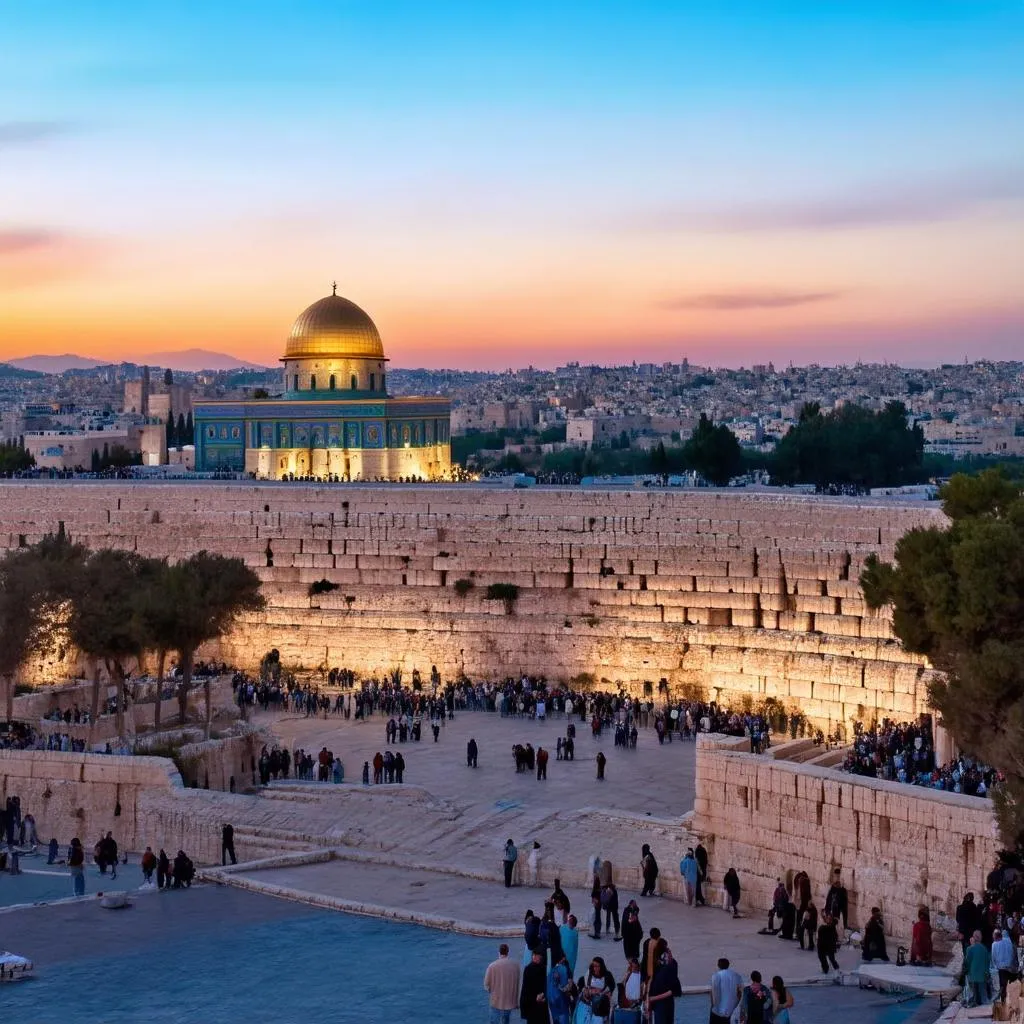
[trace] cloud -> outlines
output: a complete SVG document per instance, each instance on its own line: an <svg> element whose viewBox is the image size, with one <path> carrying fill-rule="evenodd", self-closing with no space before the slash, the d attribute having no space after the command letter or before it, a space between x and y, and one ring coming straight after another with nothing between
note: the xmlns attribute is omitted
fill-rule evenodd
<svg viewBox="0 0 1024 1024"><path fill-rule="evenodd" d="M0 228L0 256L18 255L58 245L63 237L49 229L37 228L6 229Z"/></svg>
<svg viewBox="0 0 1024 1024"><path fill-rule="evenodd" d="M838 291L803 292L779 290L740 290L721 293L711 293L674 298L658 304L663 308L677 310L685 309L700 310L735 311L788 308L829 301L843 294Z"/></svg>
<svg viewBox="0 0 1024 1024"><path fill-rule="evenodd" d="M714 232L809 232L937 222L962 217L991 203L1024 200L1024 167L974 171L940 181L866 186L855 193L779 202L768 201L712 210L677 207L649 212L641 218L642 227L666 230L696 230Z"/></svg>
<svg viewBox="0 0 1024 1024"><path fill-rule="evenodd" d="M19 145L26 145L45 141L56 136L64 134L69 130L69 126L63 122L49 121L10 121L0 123L0 148Z"/></svg>

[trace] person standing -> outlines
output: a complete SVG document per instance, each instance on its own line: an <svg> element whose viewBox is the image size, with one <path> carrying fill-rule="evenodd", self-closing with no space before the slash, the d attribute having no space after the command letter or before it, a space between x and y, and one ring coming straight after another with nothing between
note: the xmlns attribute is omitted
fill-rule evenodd
<svg viewBox="0 0 1024 1024"><path fill-rule="evenodd" d="M67 860L69 871L73 884L73 892L76 897L85 896L85 851L80 839L76 836L72 840L68 851Z"/></svg>
<svg viewBox="0 0 1024 1024"><path fill-rule="evenodd" d="M513 874L518 855L518 850L510 837L505 844L503 858L504 882L506 888L512 887Z"/></svg>
<svg viewBox="0 0 1024 1024"><path fill-rule="evenodd" d="M150 846L147 846L140 863L145 885L152 885L153 879L153 875L157 865L157 859Z"/></svg>
<svg viewBox="0 0 1024 1024"><path fill-rule="evenodd" d="M773 1004L771 992L763 985L760 972L755 970L750 973L751 983L743 989L740 1007L740 1024L768 1024L771 1020L771 1012Z"/></svg>
<svg viewBox="0 0 1024 1024"><path fill-rule="evenodd" d="M871 915L864 930L864 936L862 946L862 958L866 963L876 959L888 962L889 958L887 953L883 921L880 908L874 906L871 910Z"/></svg>
<svg viewBox="0 0 1024 1024"><path fill-rule="evenodd" d="M613 881L609 880L601 889L600 902L605 914L605 932L610 934L614 923L614 941L620 941L620 922L618 893Z"/></svg>
<svg viewBox="0 0 1024 1024"><path fill-rule="evenodd" d="M520 969L519 964L509 958L509 946L503 942L499 947L499 957L486 968L484 980L484 989L488 992L490 1008L489 1024L510 1024L512 1011L519 1007L520 983Z"/></svg>
<svg viewBox="0 0 1024 1024"><path fill-rule="evenodd" d="M238 864L234 847L234 833L233 826L229 823L225 823L222 828L222 866L226 865L229 856L232 865Z"/></svg>
<svg viewBox="0 0 1024 1024"><path fill-rule="evenodd" d="M540 846L539 841L534 841L528 857L529 882L530 886L536 886L539 880Z"/></svg>
<svg viewBox="0 0 1024 1024"><path fill-rule="evenodd" d="M832 915L826 912L818 929L817 938L817 951L823 974L828 974L830 967L838 972L839 968L836 958L836 951L838 947L838 935L835 920Z"/></svg>
<svg viewBox="0 0 1024 1024"><path fill-rule="evenodd" d="M643 844L641 852L641 871L643 879L643 888L641 892L641 897L655 895L656 886L659 870L657 862L648 844Z"/></svg>
<svg viewBox="0 0 1024 1024"><path fill-rule="evenodd" d="M729 960L723 957L718 960L718 971L711 977L710 990L711 1009L709 1024L729 1024L736 1009L740 1003L743 987L742 978L737 972L731 969Z"/></svg>
<svg viewBox="0 0 1024 1024"><path fill-rule="evenodd" d="M728 900L728 905L732 912L734 918L739 918L738 905L741 894L741 885L735 868L730 867L723 879L723 885L726 891Z"/></svg>
<svg viewBox="0 0 1024 1024"><path fill-rule="evenodd" d="M603 752L599 751L596 758L597 772L597 780L604 780L605 765L607 760Z"/></svg>
<svg viewBox="0 0 1024 1024"><path fill-rule="evenodd" d="M647 989L646 1002L651 1018L652 1024L672 1024L674 1017L675 998L682 995L678 974L678 966L666 942L663 938L658 940L655 956L657 964L654 975Z"/></svg>
<svg viewBox="0 0 1024 1024"><path fill-rule="evenodd" d="M918 921L913 925L910 952L910 965L915 966L931 966L933 958L933 944L932 931L928 908L921 906L918 912Z"/></svg>
<svg viewBox="0 0 1024 1024"><path fill-rule="evenodd" d="M547 979L545 965L545 951L540 948L533 948L531 960L523 972L519 1003L520 1017L528 1024L550 1024L546 995L547 987Z"/></svg>
<svg viewBox="0 0 1024 1024"><path fill-rule="evenodd" d="M566 958L564 953L554 965L549 973L547 980L547 1005L551 1015L551 1024L570 1024L572 975Z"/></svg>
<svg viewBox="0 0 1024 1024"><path fill-rule="evenodd" d="M814 943L818 925L818 911L812 899L807 905L802 915L798 921L798 937L801 949L805 949L804 942L805 934L808 941L808 949L814 952Z"/></svg>
<svg viewBox="0 0 1024 1024"><path fill-rule="evenodd" d="M574 976L578 957L579 944L578 921L574 914L569 914L567 922L559 927L559 935L564 956L569 969L570 978Z"/></svg>
<svg viewBox="0 0 1024 1024"><path fill-rule="evenodd" d="M643 927L639 918L639 909L635 900L630 900L623 912L622 919L621 933L623 942L623 952L626 959L635 958L639 961L640 951L640 946L643 936Z"/></svg>
<svg viewBox="0 0 1024 1024"><path fill-rule="evenodd" d="M157 885L158 891L171 886L171 865L168 856L163 848L161 848L159 854L157 862Z"/></svg>
<svg viewBox="0 0 1024 1024"><path fill-rule="evenodd" d="M699 869L695 896L697 905L702 906L706 905L703 889L707 879L708 861L708 854L706 849L700 841L694 851L695 858Z"/></svg>
<svg viewBox="0 0 1024 1024"><path fill-rule="evenodd" d="M840 869L836 868L833 873L833 881L826 897L825 910L832 918L834 925L838 926L841 919L843 929L848 929L848 892L841 882Z"/></svg>
<svg viewBox="0 0 1024 1024"><path fill-rule="evenodd" d="M693 905L697 886L699 869L692 848L688 848L687 853L681 861L679 868L683 881L685 898L688 905Z"/></svg>
<svg viewBox="0 0 1024 1024"><path fill-rule="evenodd" d="M965 982L971 993L970 1006L983 1006L988 1000L988 980L991 967L991 960L989 952L983 944L981 931L976 930L970 938L970 943L964 956L963 967L963 974Z"/></svg>
<svg viewBox="0 0 1024 1024"><path fill-rule="evenodd" d="M536 756L536 762L537 780L547 779L547 768L549 757L548 752L541 746L537 751Z"/></svg>
<svg viewBox="0 0 1024 1024"><path fill-rule="evenodd" d="M967 892L962 902L956 909L955 916L962 949L965 954L969 946L974 931L980 929L981 919L980 908L975 904L973 892Z"/></svg>
<svg viewBox="0 0 1024 1024"><path fill-rule="evenodd" d="M1017 953L1009 933L996 928L993 933L993 942L991 950L992 966L998 971L1000 992L999 999L1005 1002L1007 985L1016 980L1019 972L1018 968Z"/></svg>
<svg viewBox="0 0 1024 1024"><path fill-rule="evenodd" d="M567 922L571 906L569 898L560 885L560 878L554 879L554 889L551 895L550 899L554 906L556 911L561 917L561 925Z"/></svg>
<svg viewBox="0 0 1024 1024"><path fill-rule="evenodd" d="M467 742L467 766L474 768L477 768L478 752L478 748L474 737Z"/></svg>
<svg viewBox="0 0 1024 1024"><path fill-rule="evenodd" d="M789 1009L793 1007L794 1001L792 994L788 992L780 975L773 976L771 989L773 1013L772 1019L774 1024L791 1024Z"/></svg>

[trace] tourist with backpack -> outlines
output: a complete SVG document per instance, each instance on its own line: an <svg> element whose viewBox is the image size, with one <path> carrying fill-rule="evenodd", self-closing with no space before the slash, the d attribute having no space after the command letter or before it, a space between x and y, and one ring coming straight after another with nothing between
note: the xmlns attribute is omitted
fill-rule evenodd
<svg viewBox="0 0 1024 1024"><path fill-rule="evenodd" d="M610 881L602 887L600 899L601 907L605 914L605 933L610 932L614 923L614 941L620 941L620 928L619 905L617 889L614 882Z"/></svg>

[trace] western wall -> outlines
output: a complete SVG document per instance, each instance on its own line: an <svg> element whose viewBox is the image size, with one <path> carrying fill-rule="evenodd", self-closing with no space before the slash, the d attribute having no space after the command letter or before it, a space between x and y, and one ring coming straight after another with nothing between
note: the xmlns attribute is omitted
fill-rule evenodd
<svg viewBox="0 0 1024 1024"><path fill-rule="evenodd" d="M0 485L0 549L32 543L62 525L69 536L93 547L111 546L174 559L202 549L241 557L260 574L268 601L266 612L243 619L218 652L229 662L252 670L272 646L290 667L347 666L363 673L438 668L445 677L498 678L523 672L627 686L639 693L666 680L672 694L701 692L730 703L774 697L824 727L890 715L904 720L926 709L927 667L894 641L887 615L866 608L857 579L869 553L891 556L895 541L908 529L942 520L937 505L721 491L545 489L513 490L479 486L340 486L231 484L6 482ZM519 595L512 601L487 599L488 584L515 584ZM325 578L338 588L311 596L310 584ZM52 663L38 674L54 676L62 667Z"/></svg>
<svg viewBox="0 0 1024 1024"><path fill-rule="evenodd" d="M872 906L880 906L888 929L904 935L922 905L951 918L965 891L981 892L1001 846L990 800L844 774L830 768L752 755L748 739L719 736L698 737L694 830L711 838L711 849L719 865L734 865L743 881L746 908L769 908L777 879L804 869L809 875L819 910L837 867L849 894L849 920L864 925Z"/></svg>

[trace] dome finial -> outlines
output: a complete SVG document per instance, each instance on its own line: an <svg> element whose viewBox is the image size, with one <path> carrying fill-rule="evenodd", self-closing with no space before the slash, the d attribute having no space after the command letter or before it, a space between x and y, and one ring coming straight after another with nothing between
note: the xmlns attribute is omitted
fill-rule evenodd
<svg viewBox="0 0 1024 1024"><path fill-rule="evenodd" d="M337 294L337 285L336 281L332 283L332 295L336 296Z"/></svg>

